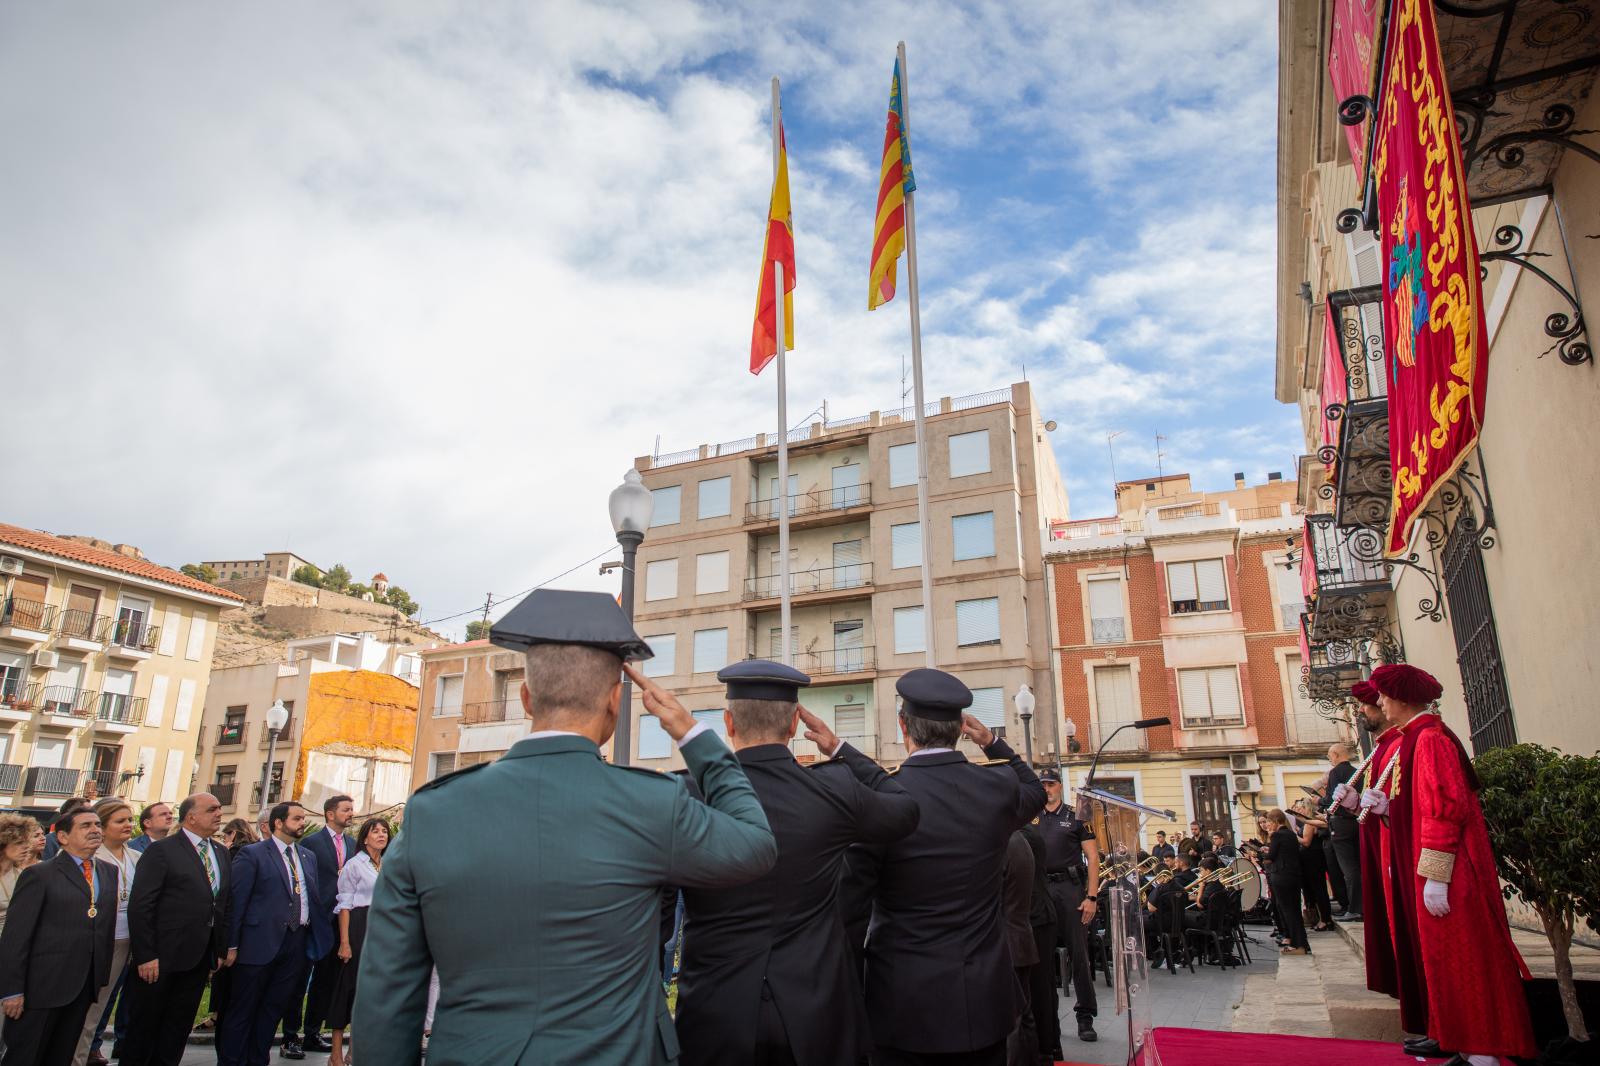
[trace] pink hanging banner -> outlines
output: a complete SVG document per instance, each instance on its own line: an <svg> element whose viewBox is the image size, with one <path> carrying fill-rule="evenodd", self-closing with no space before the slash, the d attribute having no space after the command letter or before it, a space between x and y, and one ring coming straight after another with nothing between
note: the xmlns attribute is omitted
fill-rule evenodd
<svg viewBox="0 0 1600 1066"><path fill-rule="evenodd" d="M1336 447L1339 436L1338 420L1328 418L1327 409L1334 405L1345 406L1348 401L1348 382L1338 335L1338 313L1329 303L1326 307L1321 399L1322 409L1322 444L1331 448ZM1325 464L1331 473L1334 468L1335 462L1331 460Z"/></svg>
<svg viewBox="0 0 1600 1066"><path fill-rule="evenodd" d="M1379 0L1334 0L1329 45L1328 67L1335 95L1334 106L1353 96L1366 96L1372 92L1374 52ZM1345 126L1345 132L1357 173L1363 172L1365 147L1371 117L1356 126Z"/></svg>

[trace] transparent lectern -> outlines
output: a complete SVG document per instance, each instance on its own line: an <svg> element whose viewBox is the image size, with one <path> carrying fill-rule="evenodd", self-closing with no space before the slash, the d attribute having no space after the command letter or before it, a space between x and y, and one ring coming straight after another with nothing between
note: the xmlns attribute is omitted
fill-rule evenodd
<svg viewBox="0 0 1600 1066"><path fill-rule="evenodd" d="M1102 885L1106 893L1107 947L1113 980L1116 1013L1126 1017L1128 1038L1128 1064L1135 1063L1150 1033L1149 971L1140 894L1140 875L1137 870L1138 838L1136 833L1129 839L1119 839L1115 827L1129 820L1111 816L1113 812L1131 812L1136 826L1140 815L1174 822L1174 812L1150 807L1093 786L1077 788L1075 798L1078 818L1091 826L1101 847L1102 860L1113 863ZM1070 974L1063 973L1063 989L1070 987Z"/></svg>

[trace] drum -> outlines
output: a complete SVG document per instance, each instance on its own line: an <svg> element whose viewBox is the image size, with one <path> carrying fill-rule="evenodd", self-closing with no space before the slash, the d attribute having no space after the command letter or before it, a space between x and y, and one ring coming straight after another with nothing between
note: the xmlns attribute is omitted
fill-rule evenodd
<svg viewBox="0 0 1600 1066"><path fill-rule="evenodd" d="M1253 862L1249 859L1241 856L1231 864L1229 876L1234 880L1234 887L1240 892L1239 903L1242 911L1248 913L1255 907L1262 897L1261 877Z"/></svg>

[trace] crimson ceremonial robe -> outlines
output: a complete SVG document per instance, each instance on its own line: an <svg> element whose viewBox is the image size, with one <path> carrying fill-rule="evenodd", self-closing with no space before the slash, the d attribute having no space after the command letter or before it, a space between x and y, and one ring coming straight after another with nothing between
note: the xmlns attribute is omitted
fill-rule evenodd
<svg viewBox="0 0 1600 1066"><path fill-rule="evenodd" d="M1415 942L1415 917L1406 910L1404 897L1396 904L1386 859L1388 840L1385 818L1370 815L1360 823L1364 953L1368 988L1400 1000L1402 1026L1407 1032L1427 1033L1427 1002L1422 972L1416 958L1406 952L1397 958L1395 925L1404 925L1408 931L1405 942ZM1384 767L1388 766L1401 736L1400 730L1390 728L1377 736L1373 755L1360 776L1352 779L1349 788L1357 793L1376 786Z"/></svg>
<svg viewBox="0 0 1600 1066"><path fill-rule="evenodd" d="M1422 714L1399 728L1393 756L1397 760L1384 789L1390 798L1384 834L1385 887L1405 1029L1414 1029L1405 1017L1408 963L1421 973L1420 990L1426 1002L1425 1031L1443 1047L1461 1053L1533 1057L1536 1053L1522 981L1529 975L1512 941L1483 813L1469 774L1470 763L1460 742L1436 714ZM1449 913L1440 919L1425 911L1422 888L1429 879L1448 883Z"/></svg>

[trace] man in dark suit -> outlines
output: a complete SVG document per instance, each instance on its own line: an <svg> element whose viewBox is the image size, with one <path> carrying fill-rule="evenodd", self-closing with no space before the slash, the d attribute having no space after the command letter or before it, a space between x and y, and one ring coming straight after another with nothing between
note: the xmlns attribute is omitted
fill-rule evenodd
<svg viewBox="0 0 1600 1066"><path fill-rule="evenodd" d="M684 888L685 918L676 1025L683 1066L735 1063L757 1066L832 1066L859 1061L871 1048L857 970L852 970L837 902L838 880L845 850L854 843L884 844L910 833L919 821L917 803L872 759L839 739L823 721L797 704L798 690L811 680L798 670L775 662L748 660L724 668L717 677L727 685L726 735L765 812L778 846L777 865L763 877L739 886ZM826 760L802 768L787 746L801 721Z"/></svg>
<svg viewBox="0 0 1600 1066"><path fill-rule="evenodd" d="M4 1014L5 1060L40 1066L67 1066L72 1060L87 1012L99 989L110 980L116 923L118 867L93 857L103 838L100 821L94 810L79 806L57 817L54 835L59 847L55 858L24 869L16 883L0 945L0 1007Z"/></svg>
<svg viewBox="0 0 1600 1066"><path fill-rule="evenodd" d="M1039 1055L1037 1023L1032 1012L1030 972L1040 959L1031 924L1035 866L1034 852L1023 830L1019 829L1012 834L1007 845L1002 873L1002 907L1008 947L1023 1005L1015 1027L1007 1040L1007 1066L1037 1066Z"/></svg>
<svg viewBox="0 0 1600 1066"><path fill-rule="evenodd" d="M1021 1007L1001 913L1001 874L1010 835L1041 812L1045 793L1037 775L980 721L961 712L973 701L970 690L951 674L920 668L902 676L895 685L902 701L899 719L909 753L895 780L918 801L922 813L916 831L887 845L858 846L848 853L847 909L872 908L866 947L866 1003L875 1043L874 1064L891 1066L958 1061L970 1066L1005 1063L1006 1041ZM990 762L975 765L954 747L963 735L980 746Z"/></svg>
<svg viewBox="0 0 1600 1066"><path fill-rule="evenodd" d="M224 950L222 933L230 881L227 851L211 839L221 824L221 805L215 796L202 792L183 799L178 808L179 830L149 845L140 859L128 908L131 972L124 992L129 998L129 1029L122 1050L122 1066L179 1066L203 991Z"/></svg>
<svg viewBox="0 0 1600 1066"><path fill-rule="evenodd" d="M273 1036L289 998L304 987L305 960L327 954L333 941L329 910L319 886L316 862L311 851L295 842L307 819L304 807L285 801L274 806L269 815L270 837L241 849L233 864L233 887L227 919L227 954L224 964L233 967L231 998L218 1035L220 1066L268 1066Z"/></svg>
<svg viewBox="0 0 1600 1066"><path fill-rule="evenodd" d="M328 1051L332 1043L321 1035L322 1024L326 1018L335 981L341 965L336 953L330 950L316 959L307 959L306 968L310 983L308 994L302 996L306 983L304 976L289 999L283 1020L283 1044L281 1056L286 1059L304 1059L305 1050ZM325 826L299 842L315 856L318 883L332 928L338 875L348 858L357 853L355 837L347 831L354 817L354 800L348 795L336 795L325 799L323 806ZM302 1004L304 1008L304 1042L301 1038Z"/></svg>

